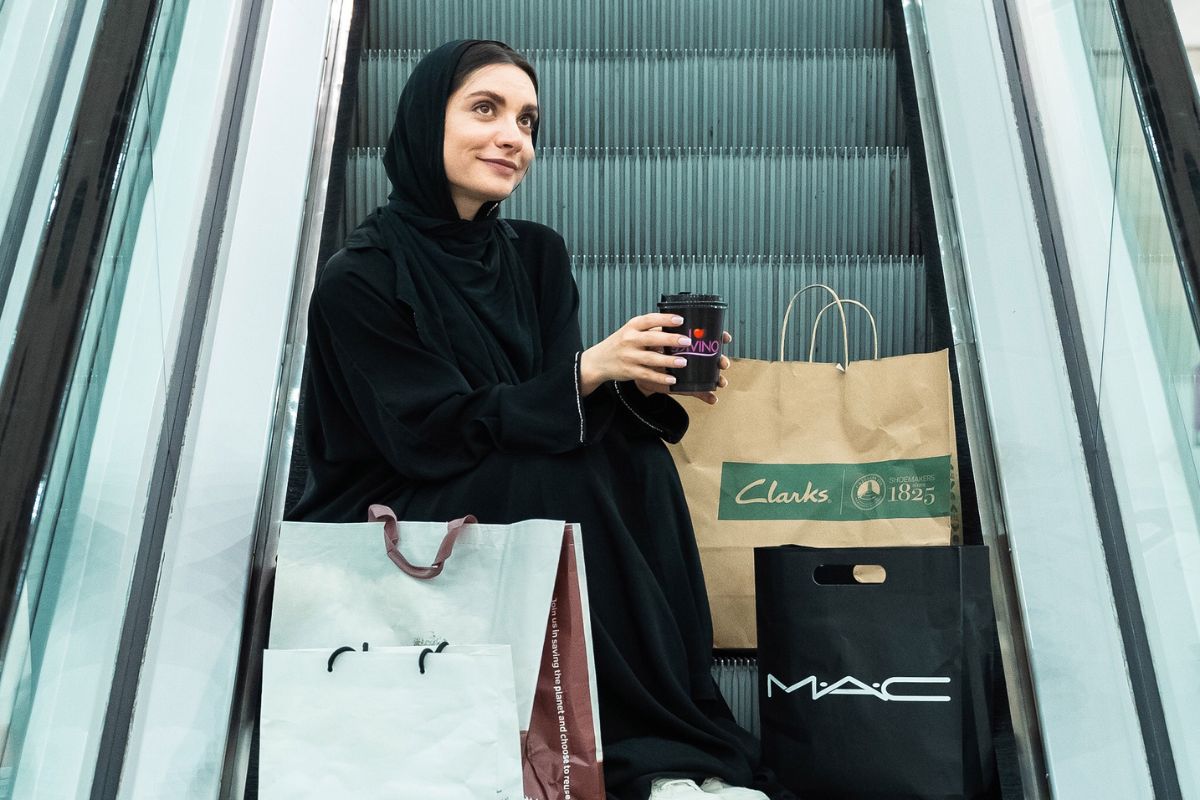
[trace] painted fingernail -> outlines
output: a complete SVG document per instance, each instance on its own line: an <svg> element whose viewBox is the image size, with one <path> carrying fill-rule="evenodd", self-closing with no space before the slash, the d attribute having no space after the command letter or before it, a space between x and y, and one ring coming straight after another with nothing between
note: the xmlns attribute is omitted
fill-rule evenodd
<svg viewBox="0 0 1200 800"><path fill-rule="evenodd" d="M687 337L680 337L678 341L680 346L687 346L691 344L691 340Z"/></svg>
<svg viewBox="0 0 1200 800"><path fill-rule="evenodd" d="M677 325L683 325L684 319L680 316L672 316L671 321L672 319L672 324Z"/></svg>
<svg viewBox="0 0 1200 800"><path fill-rule="evenodd" d="M688 362L685 358L676 358L674 361L674 365L677 367L686 367Z"/></svg>
<svg viewBox="0 0 1200 800"><path fill-rule="evenodd" d="M677 383L676 382L676 378L672 376L668 376L667 381L668 385Z"/></svg>

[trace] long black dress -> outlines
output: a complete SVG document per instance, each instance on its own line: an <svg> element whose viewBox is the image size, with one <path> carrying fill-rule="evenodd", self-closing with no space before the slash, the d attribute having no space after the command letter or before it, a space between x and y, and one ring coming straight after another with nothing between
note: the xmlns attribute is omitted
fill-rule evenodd
<svg viewBox="0 0 1200 800"><path fill-rule="evenodd" d="M386 253L372 247L340 251L321 271L310 306L304 426L309 463L307 492L288 517L316 521L364 521L369 503L384 502L407 520L446 520L472 513L482 522L509 523L528 518L559 518L581 523L589 585L607 787L611 798L643 800L653 776L718 777L738 786L750 783L754 743L733 721L711 678L711 621L692 527L674 464L662 440L677 441L686 430L687 415L675 400L662 395L646 398L631 384L606 384L585 399L580 399L578 297L562 237L543 225L513 220L507 226L536 299L537 330L526 332L543 342L543 371L519 385L470 386L456 365L427 351L418 339L411 309L396 298L397 268Z"/></svg>
<svg viewBox="0 0 1200 800"><path fill-rule="evenodd" d="M393 190L389 203L372 213L321 271L311 300L303 425L309 465L307 488L289 519L343 522L364 521L371 503L386 503L403 519L442 521L473 513L482 523L508 523L531 518L558 518L581 524L590 598L606 778L610 799L644 800L653 777L721 778L736 786L750 782L756 743L735 724L711 677L711 622L696 544L678 476L662 440L677 441L686 431L687 415L675 400L660 394L647 399L631 384L606 384L584 399L580 391L578 297L565 244L557 232L536 223L500 220L496 202L485 203L473 220L461 220L451 197L443 160L445 111L459 60L475 41L459 40L434 49L416 65L398 102L396 120L383 159Z"/></svg>

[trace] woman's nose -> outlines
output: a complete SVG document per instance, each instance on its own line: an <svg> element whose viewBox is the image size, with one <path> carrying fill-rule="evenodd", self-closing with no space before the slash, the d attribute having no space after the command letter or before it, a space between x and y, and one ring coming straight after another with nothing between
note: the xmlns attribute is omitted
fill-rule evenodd
<svg viewBox="0 0 1200 800"><path fill-rule="evenodd" d="M520 148L523 143L523 133L515 117L501 121L496 136L496 140L498 144L505 147Z"/></svg>

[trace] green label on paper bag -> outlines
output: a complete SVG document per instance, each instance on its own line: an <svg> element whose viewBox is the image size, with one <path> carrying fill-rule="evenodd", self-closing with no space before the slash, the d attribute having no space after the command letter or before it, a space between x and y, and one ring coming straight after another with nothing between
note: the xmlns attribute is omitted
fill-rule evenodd
<svg viewBox="0 0 1200 800"><path fill-rule="evenodd" d="M767 464L723 462L718 518L725 520L790 520L857 521L886 519L946 517L950 514L951 460L948 455L933 458L852 464Z"/></svg>

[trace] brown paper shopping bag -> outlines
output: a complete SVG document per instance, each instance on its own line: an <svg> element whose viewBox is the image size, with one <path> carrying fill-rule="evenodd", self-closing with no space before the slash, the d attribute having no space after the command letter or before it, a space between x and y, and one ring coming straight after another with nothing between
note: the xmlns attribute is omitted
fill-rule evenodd
<svg viewBox="0 0 1200 800"><path fill-rule="evenodd" d="M716 406L692 409L689 430L681 442L671 447L692 516L712 609L716 648L756 647L753 547L789 544L835 547L951 544L952 540L952 484L957 470L947 351L837 364L734 359L727 373L729 383ZM856 301L842 299L828 286L815 285L796 293L786 311L780 353L793 302L808 289L823 289L834 298L827 307L842 324L843 353L849 353L845 316L850 305L870 311Z"/></svg>

